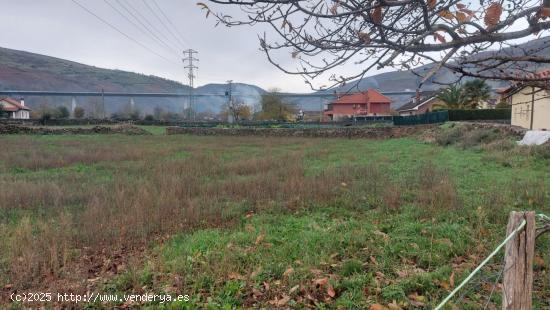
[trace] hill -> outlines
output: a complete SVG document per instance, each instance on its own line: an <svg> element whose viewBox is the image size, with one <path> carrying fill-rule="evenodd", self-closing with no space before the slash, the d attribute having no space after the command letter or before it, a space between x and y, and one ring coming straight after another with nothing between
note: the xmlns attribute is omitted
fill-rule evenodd
<svg viewBox="0 0 550 310"><path fill-rule="evenodd" d="M165 92L187 94L190 88L178 82L154 76L117 70L103 69L49 56L4 48L0 48L0 90L100 91L113 92ZM228 85L222 84L209 84L196 88L195 93L207 93L215 96L197 98L195 106L198 112L210 111L215 113L219 112L227 101L225 94ZM181 112L188 99L139 98L134 100L136 105L143 113L152 113L153 109L158 106L167 111L176 112ZM260 95L266 91L256 86L239 83L234 83L233 90L236 95L236 100L241 100L251 105L259 103ZM38 108L44 104L54 106L63 105L70 108L71 98L36 96L25 98L28 105L32 108ZM115 113L129 104L129 98L106 98L106 106L107 114ZM84 98L77 98L77 102L92 114L99 98Z"/></svg>

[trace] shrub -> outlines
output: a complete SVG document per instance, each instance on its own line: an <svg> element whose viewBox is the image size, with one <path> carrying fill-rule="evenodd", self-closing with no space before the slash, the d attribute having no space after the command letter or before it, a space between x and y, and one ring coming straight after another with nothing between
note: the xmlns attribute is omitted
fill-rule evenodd
<svg viewBox="0 0 550 310"><path fill-rule="evenodd" d="M454 127L452 128L446 129L442 128L442 131L438 134L437 134L435 138L435 142L439 145L443 146L447 146L457 144L462 136L462 131L460 127Z"/></svg>
<svg viewBox="0 0 550 310"><path fill-rule="evenodd" d="M70 113L68 109L64 106L59 106L56 110L56 115L58 118L65 119L69 117L70 115Z"/></svg>
<svg viewBox="0 0 550 310"><path fill-rule="evenodd" d="M154 121L155 119L153 115L146 115L144 119L146 121Z"/></svg>
<svg viewBox="0 0 550 310"><path fill-rule="evenodd" d="M85 115L85 110L81 107L76 107L74 110L74 117L78 119L80 119L84 117Z"/></svg>
<svg viewBox="0 0 550 310"><path fill-rule="evenodd" d="M494 129L478 129L464 132L460 143L462 147L466 148L473 147L488 143L497 140L499 137L498 131Z"/></svg>

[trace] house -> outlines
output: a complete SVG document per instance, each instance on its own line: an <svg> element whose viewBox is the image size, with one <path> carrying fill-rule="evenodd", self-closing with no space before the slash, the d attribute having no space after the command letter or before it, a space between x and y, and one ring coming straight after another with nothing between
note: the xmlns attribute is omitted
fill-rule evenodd
<svg viewBox="0 0 550 310"><path fill-rule="evenodd" d="M19 101L9 98L0 98L0 109L5 113L6 113L8 118L13 119L30 119L30 113L31 109L26 106L24 100Z"/></svg>
<svg viewBox="0 0 550 310"><path fill-rule="evenodd" d="M417 115L422 114L433 111L434 106L444 106L445 104L441 99L437 98L437 92L423 92L411 98L411 100L406 103L402 106L396 110L401 116L413 115Z"/></svg>
<svg viewBox="0 0 550 310"><path fill-rule="evenodd" d="M341 96L336 100L330 103L323 113L326 120L338 120L360 116L385 116L391 114L390 109L391 101L392 100L373 89L369 89L366 91Z"/></svg>
<svg viewBox="0 0 550 310"><path fill-rule="evenodd" d="M490 98L486 100L481 100L483 101L479 102L478 109L495 109L497 104L499 102L497 98Z"/></svg>
<svg viewBox="0 0 550 310"><path fill-rule="evenodd" d="M541 87L541 83L525 82L518 83L501 92L502 97L511 105L512 112L511 121L511 125L522 127L531 130L550 130L550 68L534 74L539 77L547 78L546 87Z"/></svg>

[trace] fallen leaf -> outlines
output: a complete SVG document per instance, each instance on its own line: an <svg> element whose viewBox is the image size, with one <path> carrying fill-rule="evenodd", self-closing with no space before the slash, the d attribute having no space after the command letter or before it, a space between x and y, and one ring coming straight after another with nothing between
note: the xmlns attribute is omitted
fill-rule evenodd
<svg viewBox="0 0 550 310"><path fill-rule="evenodd" d="M429 9L432 10L436 7L437 3L437 0L428 0L427 3Z"/></svg>
<svg viewBox="0 0 550 310"><path fill-rule="evenodd" d="M232 272L228 274L228 278L231 280L244 280L245 278L245 277L237 273L233 272Z"/></svg>
<svg viewBox="0 0 550 310"><path fill-rule="evenodd" d="M291 267L290 267L283 273L283 277L287 277L294 272L294 269Z"/></svg>
<svg viewBox="0 0 550 310"><path fill-rule="evenodd" d="M415 307L425 307L426 305L425 303L413 300L408 301Z"/></svg>
<svg viewBox="0 0 550 310"><path fill-rule="evenodd" d="M261 243L264 239L265 238L265 234L260 234L256 239L255 244L257 245Z"/></svg>
<svg viewBox="0 0 550 310"><path fill-rule="evenodd" d="M416 307L423 307L425 306L425 302L426 300L424 296L420 295L417 295L419 294L415 292L413 293L408 295L409 301L411 304L412 305Z"/></svg>
<svg viewBox="0 0 550 310"><path fill-rule="evenodd" d="M370 258L369 258L371 262L375 265L377 265L378 264L376 258L374 256L370 256Z"/></svg>
<svg viewBox="0 0 550 310"><path fill-rule="evenodd" d="M286 296L286 295L276 303L278 306L282 306L287 304L290 300L290 296Z"/></svg>
<svg viewBox="0 0 550 310"><path fill-rule="evenodd" d="M363 292L366 297L370 296L370 291L368 287L365 287L363 290Z"/></svg>
<svg viewBox="0 0 550 310"><path fill-rule="evenodd" d="M299 285L295 285L297 286L292 287L289 292L291 294L295 292L299 289Z"/></svg>
<svg viewBox="0 0 550 310"><path fill-rule="evenodd" d="M382 305L377 303L378 304L374 304L368 309L371 310L389 310L388 308Z"/></svg>
<svg viewBox="0 0 550 310"><path fill-rule="evenodd" d="M332 298L334 298L336 294L336 293L332 285L328 285L327 290L327 294Z"/></svg>
<svg viewBox="0 0 550 310"><path fill-rule="evenodd" d="M403 310L394 300L392 303L388 304L389 309L392 310Z"/></svg>
<svg viewBox="0 0 550 310"><path fill-rule="evenodd" d="M426 298L424 296L420 295L419 296L417 292L412 293L407 296L412 300L414 300L420 302L425 302Z"/></svg>
<svg viewBox="0 0 550 310"><path fill-rule="evenodd" d="M321 287L327 284L328 283L328 279L326 276L325 278L317 279L313 281L314 285Z"/></svg>
<svg viewBox="0 0 550 310"><path fill-rule="evenodd" d="M253 296L257 298L258 297L264 296L263 295L263 293L257 289L255 288L252 289Z"/></svg>
<svg viewBox="0 0 550 310"><path fill-rule="evenodd" d="M388 241L390 238L387 234L381 231L377 230L375 230L374 233L376 235L381 236L384 241Z"/></svg>

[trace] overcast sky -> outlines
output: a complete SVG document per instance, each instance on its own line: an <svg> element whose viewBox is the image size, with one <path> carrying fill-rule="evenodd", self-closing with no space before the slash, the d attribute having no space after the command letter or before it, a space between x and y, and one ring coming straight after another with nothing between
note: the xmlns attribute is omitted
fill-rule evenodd
<svg viewBox="0 0 550 310"><path fill-rule="evenodd" d="M113 68L142 73L151 74L187 83L187 75L179 58L182 49L191 47L199 52L199 71L196 86L214 82L221 83L229 79L239 82L254 84L265 88L278 87L285 91L304 92L310 90L301 77L286 75L268 63L263 53L259 51L258 33L265 31L260 27L214 27L215 23L214 18L205 19L205 13L196 4L197 0L156 0L159 6L172 22L177 30L167 23L167 27L172 33L162 26L142 0L76 0L127 35L164 57L162 58L109 27L70 0L0 0L2 19L0 23L0 46L8 48L38 53L105 68ZM107 4L109 3L129 18L133 18L119 5L126 3L126 8L130 10L135 9L134 15L141 14L157 27L156 35L172 47L171 49L161 44L137 22L133 21L140 29L126 20ZM158 15L162 14L154 5L153 0L147 0L151 7ZM293 60L289 55L288 62L294 68ZM139 19L147 26L144 18Z"/></svg>
<svg viewBox="0 0 550 310"><path fill-rule="evenodd" d="M301 77L284 74L269 63L263 53L259 50L258 35L267 30L268 38L276 38L265 25L249 26L227 28L223 26L215 27L215 21L212 17L205 19L205 13L196 4L196 0L132 0L0 0L2 19L0 23L0 46L43 54L99 67L124 70L160 76L188 84L187 74L181 61L183 49L192 48L198 51L199 69L196 85L212 83L224 83L229 80L257 85L266 89L276 87L288 92L306 92L310 90ZM347 76L357 72L358 66L351 63L340 67L330 73ZM289 53L288 57L278 58L279 62L287 68L294 69L297 65ZM240 11L235 7L222 6L225 12L238 17ZM170 22L165 22L166 27L160 23L154 14L164 21L162 14L166 14ZM74 2L80 3L99 17L95 17ZM317 86L323 85L327 81L315 80ZM97 18L113 25L119 32ZM138 23L128 12L139 18ZM214 8L210 2L204 1Z"/></svg>

